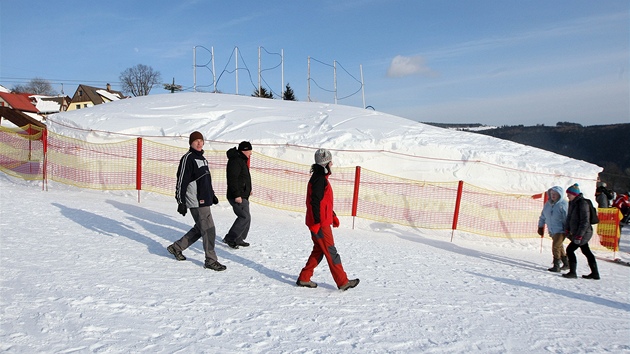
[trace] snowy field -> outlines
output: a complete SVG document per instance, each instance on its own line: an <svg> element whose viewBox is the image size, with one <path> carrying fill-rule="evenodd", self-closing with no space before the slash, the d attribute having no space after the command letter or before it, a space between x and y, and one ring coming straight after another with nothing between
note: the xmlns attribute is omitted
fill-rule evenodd
<svg viewBox="0 0 630 354"><path fill-rule="evenodd" d="M546 237L540 251L540 239L518 241L488 238L456 232L452 243L448 231L421 230L357 219L353 230L351 218L341 218L341 227L335 230L336 243L349 277L361 278L359 287L344 292L338 291L324 261L312 277L320 286L316 289L297 288L294 283L312 247L303 215L252 205L251 247L234 250L217 241L218 259L228 267L224 273L203 269L203 251L200 241L184 252L189 260L178 262L164 249L192 226L192 217L178 215L173 197L144 194L140 204L135 195L75 189L53 183L45 193L37 183L24 182L0 174L0 308L0 351L11 353L446 353L630 353L630 267L599 260L601 280L567 279L546 270L551 264L550 238ZM235 218L225 199L212 209L219 237L223 236ZM623 230L621 258L629 259L630 231ZM578 274L589 273L585 258L578 251Z"/></svg>

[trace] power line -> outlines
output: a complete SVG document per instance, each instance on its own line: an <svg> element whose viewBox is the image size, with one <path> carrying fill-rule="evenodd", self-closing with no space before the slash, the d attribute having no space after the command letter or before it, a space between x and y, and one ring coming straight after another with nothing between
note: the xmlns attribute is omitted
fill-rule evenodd
<svg viewBox="0 0 630 354"><path fill-rule="evenodd" d="M40 77L27 78L13 77L4 77L0 76L0 81L6 82L19 83L28 83L35 78L39 78L47 81L51 83L56 83L60 84L67 83L75 83L79 84L84 83L103 83L118 84L122 84L122 82L116 81L110 81L104 80L100 81L92 80L88 80L56 79L51 79Z"/></svg>

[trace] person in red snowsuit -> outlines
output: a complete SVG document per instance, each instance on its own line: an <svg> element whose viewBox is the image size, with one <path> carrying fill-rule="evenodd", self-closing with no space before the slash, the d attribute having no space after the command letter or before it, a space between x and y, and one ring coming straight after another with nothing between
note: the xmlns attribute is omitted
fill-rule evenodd
<svg viewBox="0 0 630 354"><path fill-rule="evenodd" d="M310 255L296 282L297 286L314 288L318 285L311 280L314 270L325 256L331 272L338 289L345 290L358 286L359 279L348 280L339 255L335 246L331 226L339 227L339 220L333 210L333 191L328 179L331 173L332 159L331 153L325 149L318 149L315 154L315 163L311 168L311 177L308 184L306 202L307 209L305 222L311 233L311 237L314 245Z"/></svg>

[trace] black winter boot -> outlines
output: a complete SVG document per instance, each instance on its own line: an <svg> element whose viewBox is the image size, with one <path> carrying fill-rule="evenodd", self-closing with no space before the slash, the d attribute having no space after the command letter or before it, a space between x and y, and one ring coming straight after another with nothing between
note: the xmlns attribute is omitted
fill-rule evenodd
<svg viewBox="0 0 630 354"><path fill-rule="evenodd" d="M568 258L569 257L565 256L561 258L562 263L563 263L561 268L559 269L562 270L566 270L570 269Z"/></svg>
<svg viewBox="0 0 630 354"><path fill-rule="evenodd" d="M582 278L589 279L599 280L600 278L598 271L597 263L596 262L590 263L592 262L589 262L589 266L591 270L591 273L588 275L583 275Z"/></svg>
<svg viewBox="0 0 630 354"><path fill-rule="evenodd" d="M178 261L182 261L187 259L186 258L182 253L182 252L176 249L175 249L173 245L169 245L167 248L167 251L173 255Z"/></svg>
<svg viewBox="0 0 630 354"><path fill-rule="evenodd" d="M548 271L553 272L560 272L561 268L560 267L560 260L558 259L554 259L553 262L553 267L549 268L548 267Z"/></svg>
<svg viewBox="0 0 630 354"><path fill-rule="evenodd" d="M577 262L574 262L570 261L569 264L570 270L568 273L562 274L563 277L568 278L577 278L576 270L577 266Z"/></svg>

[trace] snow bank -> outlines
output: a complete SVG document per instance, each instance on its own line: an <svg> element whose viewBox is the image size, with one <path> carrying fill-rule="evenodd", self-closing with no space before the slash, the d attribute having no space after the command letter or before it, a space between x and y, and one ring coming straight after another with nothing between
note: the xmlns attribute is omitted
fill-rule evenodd
<svg viewBox="0 0 630 354"><path fill-rule="evenodd" d="M51 115L47 121L50 131L96 143L125 140L140 136L186 147L188 134L195 130L201 131L208 142L205 149L223 149L248 139L259 153L307 165L312 164L312 150L323 146L334 151L336 166L359 166L383 173L416 180L437 181L463 181L486 189L512 193L539 193L554 185L566 187L577 182L587 197L594 195L596 178L602 167L539 149L475 133L438 128L381 112L325 103L284 101L224 94L200 93L180 93L145 96L117 101L85 109Z"/></svg>

